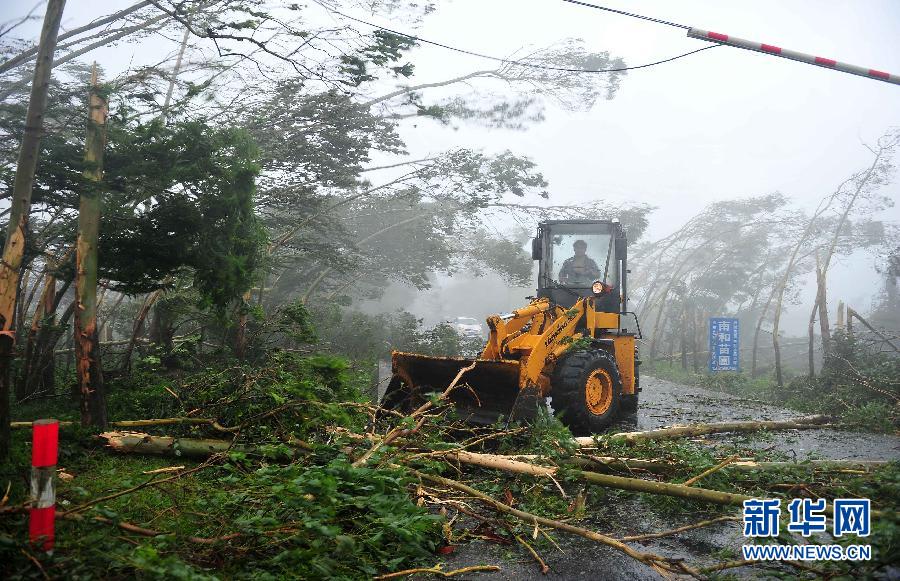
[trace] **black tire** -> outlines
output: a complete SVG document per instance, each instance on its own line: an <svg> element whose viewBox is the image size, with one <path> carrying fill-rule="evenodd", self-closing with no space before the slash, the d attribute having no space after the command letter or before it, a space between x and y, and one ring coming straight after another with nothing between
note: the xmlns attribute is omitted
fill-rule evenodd
<svg viewBox="0 0 900 581"><path fill-rule="evenodd" d="M576 435L586 435L602 432L614 422L620 411L622 385L615 359L611 354L603 350L573 352L567 355L557 364L551 379L551 393L554 409L559 411L561 420Z"/></svg>
<svg viewBox="0 0 900 581"><path fill-rule="evenodd" d="M631 395L623 394L621 398L620 409L622 415L633 415L637 413L639 402L639 394L636 393Z"/></svg>

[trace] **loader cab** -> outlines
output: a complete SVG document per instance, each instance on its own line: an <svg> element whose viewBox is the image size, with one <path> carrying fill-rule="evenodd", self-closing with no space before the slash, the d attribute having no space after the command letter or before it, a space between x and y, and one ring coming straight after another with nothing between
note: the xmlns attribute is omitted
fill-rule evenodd
<svg viewBox="0 0 900 581"><path fill-rule="evenodd" d="M627 241L620 222L600 220L559 220L539 223L537 236L532 240L532 259L539 261L537 295L565 307L571 307L579 297L592 295L592 283L599 279L611 287L613 291L597 299L597 311L620 313L626 311Z"/></svg>

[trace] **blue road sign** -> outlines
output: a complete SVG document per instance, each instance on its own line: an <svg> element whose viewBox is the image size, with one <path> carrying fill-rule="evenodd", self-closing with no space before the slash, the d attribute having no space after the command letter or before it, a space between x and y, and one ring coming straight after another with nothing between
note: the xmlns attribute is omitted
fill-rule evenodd
<svg viewBox="0 0 900 581"><path fill-rule="evenodd" d="M710 371L739 371L739 340L740 332L738 319L713 317L709 319L709 338L710 352L709 367Z"/></svg>

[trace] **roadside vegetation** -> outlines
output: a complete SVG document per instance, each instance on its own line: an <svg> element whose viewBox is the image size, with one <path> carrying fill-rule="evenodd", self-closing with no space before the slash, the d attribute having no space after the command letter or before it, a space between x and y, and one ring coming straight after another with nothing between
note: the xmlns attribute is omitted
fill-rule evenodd
<svg viewBox="0 0 900 581"><path fill-rule="evenodd" d="M752 377L748 372L724 372L696 371L661 361L650 362L642 367L643 372L660 378L759 400L804 412L825 414L838 418L841 423L853 428L881 432L893 432L900 427L900 358L894 353L873 349L871 342L840 332L833 337L832 348L818 374L811 376L802 372L786 373L787 384L779 388L774 377Z"/></svg>
<svg viewBox="0 0 900 581"><path fill-rule="evenodd" d="M131 375L109 382L110 421L156 417L205 418L216 422L142 426L147 438L174 437L177 443L156 456L111 450L95 428L63 427L60 433L57 540L53 555L42 554L26 544L27 516L21 508L27 497L28 429L14 429L14 455L0 477L10 485L0 516L0 552L12 579L65 578L306 578L361 579L415 568L452 567L454 553L472 541L498 543L514 561L531 560L538 571L545 556L565 545L568 533L518 515L500 515L492 505L446 482L465 485L507 507L586 531L627 531L625 543L653 568L724 576L741 559L728 542L700 562L684 563L657 555L652 524L656 519L723 532L740 528L738 506L614 488L584 480L584 473L610 474L651 483L684 483L730 458L752 463L787 462L788 456L752 446L754 432L740 438L626 440L610 435L576 441L558 420L544 413L533 427L499 424L488 429L457 424L453 410L439 404L418 418L379 414L369 402L370 370L353 366L346 357L275 350L250 364L199 356L192 371L166 369L155 357L144 358ZM864 496L885 515L873 520L875 560L853 570L873 574L896 562L896 511L900 497L900 466L890 462L858 469L801 463L755 470L724 465L693 485L701 491L790 498L800 490L819 497ZM21 405L16 419L27 419L38 413L72 421L78 418L77 404L64 397ZM817 566L808 571L802 567L776 566L789 576L850 573L848 564ZM228 451L199 456L186 444L195 437L228 442ZM529 476L515 471L515 463L557 469L554 477ZM460 451L498 462L495 466L467 464ZM502 560L482 563L484 572L509 565ZM636 509L654 516L638 522L627 515Z"/></svg>

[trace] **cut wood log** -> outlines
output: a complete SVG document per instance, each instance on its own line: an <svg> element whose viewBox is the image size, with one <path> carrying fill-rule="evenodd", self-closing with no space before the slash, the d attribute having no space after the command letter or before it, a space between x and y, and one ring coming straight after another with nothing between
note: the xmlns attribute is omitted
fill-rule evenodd
<svg viewBox="0 0 900 581"><path fill-rule="evenodd" d="M881 460L811 460L803 462L754 462L750 461L734 462L727 467L728 470L737 470L747 472L755 471L797 469L826 471L857 470L865 472L871 472L888 465L891 461Z"/></svg>
<svg viewBox="0 0 900 581"><path fill-rule="evenodd" d="M718 504L742 506L744 501L754 499L749 496L676 484L582 471L568 471L569 476L602 487L646 493L670 496ZM446 457L455 459L460 463L480 466L515 473L553 478L558 470L554 467L539 466L492 455L467 452L457 452ZM833 506L829 505L825 510L826 515L833 516ZM873 509L872 516L880 516L882 511ZM794 466L801 466L804 464L784 463Z"/></svg>
<svg viewBox="0 0 900 581"><path fill-rule="evenodd" d="M813 415L789 420L767 421L746 421L722 422L669 427L655 430L617 433L610 436L600 436L601 442L604 438L608 441L623 441L629 443L651 440L700 436L715 433L740 432L748 432L768 430L815 429L828 427L829 417L822 415ZM575 439L581 447L593 448L597 446L597 440L593 437L579 437Z"/></svg>
<svg viewBox="0 0 900 581"><path fill-rule="evenodd" d="M675 484L581 471L569 472L574 477L589 483L609 488L664 495L709 502L718 504L742 506L743 501L753 499L749 496ZM508 472L537 476L553 477L557 474L558 468L541 466L486 454L467 452L458 452L447 455L447 459L454 459L460 463L502 470Z"/></svg>
<svg viewBox="0 0 900 581"><path fill-rule="evenodd" d="M187 438L177 438L162 436L152 436L146 433L113 431L101 433L99 437L106 440L108 446L118 452L130 452L135 453L200 459L209 457L213 454L231 451L250 451L246 447L235 445L231 441L222 440Z"/></svg>
<svg viewBox="0 0 900 581"><path fill-rule="evenodd" d="M125 432L113 431L99 434L100 438L106 440L108 446L117 452L170 456L186 458L205 459L214 454L232 451L238 452L262 454L264 452L261 447L235 444L227 440L192 438L177 438L165 436L153 436L140 432ZM295 449L295 456L311 449L310 444L292 437L286 444L290 447Z"/></svg>

